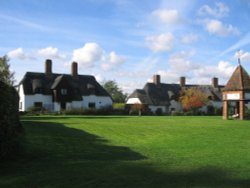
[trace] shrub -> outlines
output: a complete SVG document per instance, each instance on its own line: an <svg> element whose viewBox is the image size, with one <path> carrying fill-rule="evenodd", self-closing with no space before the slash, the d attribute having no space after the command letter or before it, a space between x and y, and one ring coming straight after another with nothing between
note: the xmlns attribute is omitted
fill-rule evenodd
<svg viewBox="0 0 250 188"><path fill-rule="evenodd" d="M76 108L64 111L64 114L69 115L111 115L112 113L112 108L110 107L102 107L104 108L96 109L88 109Z"/></svg>
<svg viewBox="0 0 250 188"><path fill-rule="evenodd" d="M215 115L221 116L222 114L222 108L215 108L214 111Z"/></svg>
<svg viewBox="0 0 250 188"><path fill-rule="evenodd" d="M27 109L27 113L33 115L37 115L47 113L47 110L45 108L41 107L32 106Z"/></svg>
<svg viewBox="0 0 250 188"><path fill-rule="evenodd" d="M113 105L113 109L125 109L126 104L124 103L113 103L112 107Z"/></svg>
<svg viewBox="0 0 250 188"><path fill-rule="evenodd" d="M183 112L179 112L175 111L176 112L172 112L171 115L174 116L183 116L184 115Z"/></svg>
<svg viewBox="0 0 250 188"><path fill-rule="evenodd" d="M250 109L246 108L245 111L245 115L244 113L245 119L250 119Z"/></svg>
<svg viewBox="0 0 250 188"><path fill-rule="evenodd" d="M19 140L20 134L23 130L19 120L19 114L18 109L19 99L18 94L14 87L8 85L3 82L0 81L0 113L0 158L9 158L17 152L19 147Z"/></svg>

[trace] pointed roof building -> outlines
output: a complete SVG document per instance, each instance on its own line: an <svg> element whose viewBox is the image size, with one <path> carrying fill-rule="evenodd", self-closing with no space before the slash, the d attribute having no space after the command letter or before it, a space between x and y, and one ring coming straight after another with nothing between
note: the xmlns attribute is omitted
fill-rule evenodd
<svg viewBox="0 0 250 188"><path fill-rule="evenodd" d="M250 79L249 75L245 69L239 64L233 73L231 77L227 83L224 89L224 91L250 91Z"/></svg>

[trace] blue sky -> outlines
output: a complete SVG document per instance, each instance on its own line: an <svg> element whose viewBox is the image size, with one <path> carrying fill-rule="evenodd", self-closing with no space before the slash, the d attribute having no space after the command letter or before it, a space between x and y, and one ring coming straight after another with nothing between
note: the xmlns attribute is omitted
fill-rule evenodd
<svg viewBox="0 0 250 188"><path fill-rule="evenodd" d="M241 58L241 63L250 74L250 0L207 1L203 0L144 0L140 1L130 0L73 0L69 1L63 0L0 0L0 39L1 43L0 50L0 56L7 54L10 59L11 68L15 73L16 80L20 81L26 71L43 72L45 59L53 59L53 73L70 73L70 65L72 61L78 62L79 74L88 74L96 76L98 81L115 80L124 91L129 93L137 88L142 88L146 82L151 80L153 74L161 74L161 82L172 83L178 83L180 76L186 76L187 83L200 84L210 84L213 76L219 77L219 84L225 84L237 65L237 53Z"/></svg>

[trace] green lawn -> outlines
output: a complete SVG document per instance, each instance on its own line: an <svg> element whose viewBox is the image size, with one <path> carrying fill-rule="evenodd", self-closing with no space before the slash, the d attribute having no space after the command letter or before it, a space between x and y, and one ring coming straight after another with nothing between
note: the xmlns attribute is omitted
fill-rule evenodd
<svg viewBox="0 0 250 188"><path fill-rule="evenodd" d="M223 121L221 117L173 117L169 116L153 117L116 117L108 116L104 117L94 116L40 116L36 117L23 117L22 122L26 131L23 143L23 151L12 161L0 162L0 187L7 188L17 187L33 188L48 187L55 188L68 187L105 187L109 188L130 187L152 187L156 188L163 187L250 187L250 121L243 121L233 120Z"/></svg>

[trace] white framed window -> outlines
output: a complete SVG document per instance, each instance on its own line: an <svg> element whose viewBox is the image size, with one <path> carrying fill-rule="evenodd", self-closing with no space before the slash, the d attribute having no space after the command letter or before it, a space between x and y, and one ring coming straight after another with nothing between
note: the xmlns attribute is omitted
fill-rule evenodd
<svg viewBox="0 0 250 188"><path fill-rule="evenodd" d="M67 95L67 89L61 89L61 95Z"/></svg>
<svg viewBox="0 0 250 188"><path fill-rule="evenodd" d="M22 102L19 102L19 109L22 109Z"/></svg>

